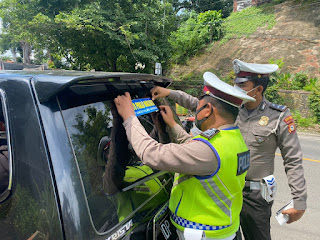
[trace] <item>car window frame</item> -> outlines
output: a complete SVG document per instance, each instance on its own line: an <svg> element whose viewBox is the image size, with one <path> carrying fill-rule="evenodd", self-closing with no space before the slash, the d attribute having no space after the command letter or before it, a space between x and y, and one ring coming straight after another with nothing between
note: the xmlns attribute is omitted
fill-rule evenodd
<svg viewBox="0 0 320 240"><path fill-rule="evenodd" d="M10 125L8 113L7 103L7 99L5 91L1 88L0 89L0 98L2 107L2 111L5 123L6 132L7 140L8 153L9 177L8 186L6 190L4 192L0 193L0 203L2 203L9 199L12 194L13 178L13 160L11 148Z"/></svg>

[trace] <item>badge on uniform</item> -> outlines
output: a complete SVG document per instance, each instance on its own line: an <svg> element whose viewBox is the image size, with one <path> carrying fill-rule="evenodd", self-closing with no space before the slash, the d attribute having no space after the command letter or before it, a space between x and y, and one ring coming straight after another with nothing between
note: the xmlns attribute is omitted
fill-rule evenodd
<svg viewBox="0 0 320 240"><path fill-rule="evenodd" d="M294 123L293 117L291 115L287 117L283 120L287 123L288 127L288 130L290 134L294 133L296 129Z"/></svg>
<svg viewBox="0 0 320 240"><path fill-rule="evenodd" d="M250 152L248 149L248 151L240 153L237 154L238 158L238 159L237 176L242 174L248 170L250 166Z"/></svg>
<svg viewBox="0 0 320 240"><path fill-rule="evenodd" d="M262 126L267 126L268 124L269 118L266 116L262 116L260 120L259 121L259 125Z"/></svg>

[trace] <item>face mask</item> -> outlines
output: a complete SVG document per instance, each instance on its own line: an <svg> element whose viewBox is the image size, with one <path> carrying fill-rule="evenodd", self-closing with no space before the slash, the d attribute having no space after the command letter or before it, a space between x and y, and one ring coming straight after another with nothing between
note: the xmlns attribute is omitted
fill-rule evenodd
<svg viewBox="0 0 320 240"><path fill-rule="evenodd" d="M204 121L211 115L213 111L212 110L209 116L204 118L200 120L198 120L197 116L199 112L203 110L207 105L206 103L205 105L201 107L201 108L196 111L195 122L196 127L201 130L201 126Z"/></svg>
<svg viewBox="0 0 320 240"><path fill-rule="evenodd" d="M238 90L247 95L249 94L247 93L249 93L259 87L260 86L257 86L254 88L248 91L246 91L236 85L234 85L234 88ZM254 98L256 95L253 96L253 97Z"/></svg>

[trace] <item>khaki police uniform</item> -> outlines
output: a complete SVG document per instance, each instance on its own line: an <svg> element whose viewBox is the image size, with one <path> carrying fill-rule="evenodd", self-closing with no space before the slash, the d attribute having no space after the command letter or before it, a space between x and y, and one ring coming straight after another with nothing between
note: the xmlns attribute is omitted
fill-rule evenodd
<svg viewBox="0 0 320 240"><path fill-rule="evenodd" d="M239 114L236 123L240 130L251 154L250 164L243 193L244 198L243 207L241 214L241 228L246 240L271 240L270 225L271 208L274 201L267 202L262 196L260 183L261 179L273 174L274 170L274 161L276 148L280 149L294 205L294 209L299 210L305 210L307 197L306 186L302 164L302 153L295 127L293 119L289 110L284 106L273 104L263 97L261 103L253 110L248 110L245 105L240 108ZM235 59L233 62L233 66L236 76L234 82L240 86L247 81L251 81L258 85L262 85L265 89L269 79L269 74L277 71L279 67L275 64L264 64L248 63Z"/></svg>
<svg viewBox="0 0 320 240"><path fill-rule="evenodd" d="M290 111L284 106L273 104L263 98L261 105L250 113L243 105L241 108L236 123L240 130L251 154L250 167L247 174L246 181L246 186L244 190L244 203L241 215L241 224L244 234L248 234L245 239L256 239L257 234L261 236L259 239L271 239L270 234L270 219L272 202L268 204L261 196L259 189L250 189L250 181L256 182L269 175L273 174L274 170L274 160L277 147L281 150L284 165L294 203L294 208L298 210L305 210L307 197L306 186L302 164L302 153L297 134Z"/></svg>

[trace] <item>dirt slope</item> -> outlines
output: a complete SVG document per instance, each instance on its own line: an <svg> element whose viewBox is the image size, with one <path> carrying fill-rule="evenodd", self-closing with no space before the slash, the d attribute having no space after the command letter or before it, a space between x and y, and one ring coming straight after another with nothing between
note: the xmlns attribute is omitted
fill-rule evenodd
<svg viewBox="0 0 320 240"><path fill-rule="evenodd" d="M176 66L167 74L174 78L178 79L182 76L191 73L201 73L205 71L213 71L223 76L229 73L232 69L231 60L237 58L246 62L267 63L270 58L278 59L283 57L285 64L283 68L283 72L289 72L293 73L301 71L307 71L310 76L315 76L320 77L320 2L317 1L302 5L298 5L292 1L287 1L283 3L275 6L276 24L270 31L264 28L258 29L252 36L239 39L233 39L222 45L216 42L211 49L207 49L200 55L191 59L187 65L180 66Z"/></svg>

